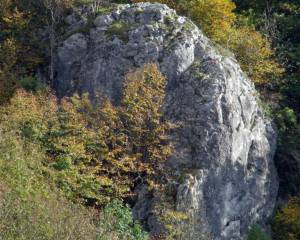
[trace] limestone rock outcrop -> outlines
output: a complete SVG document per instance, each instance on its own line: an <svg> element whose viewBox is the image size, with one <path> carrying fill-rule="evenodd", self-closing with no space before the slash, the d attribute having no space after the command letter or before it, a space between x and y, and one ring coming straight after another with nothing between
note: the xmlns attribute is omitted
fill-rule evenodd
<svg viewBox="0 0 300 240"><path fill-rule="evenodd" d="M132 5L121 5L110 13L98 16L89 24L78 16L69 16L68 21L71 35L62 42L57 51L56 68L56 89L61 96L70 94L75 91L87 91L92 95L97 91L101 91L117 103L122 91L122 81L126 72L150 62L157 63L161 71L168 78L167 94L165 105L165 115L172 121L181 123L181 128L174 132L172 138L175 144L175 151L169 162L170 167L183 174L185 180L177 185L177 209L187 211L189 218L187 230L183 239L196 240L209 236L213 239L244 239L249 227L255 223L266 223L274 208L277 193L278 181L273 161L273 157L276 146L276 133L270 121L265 117L259 104L258 97L253 85L240 68L234 57L213 44L189 19L177 15L175 11L162 4L141 3ZM144 201L151 201L147 198L140 197L134 210L137 217L147 218ZM82 30L83 26L91 28Z"/></svg>

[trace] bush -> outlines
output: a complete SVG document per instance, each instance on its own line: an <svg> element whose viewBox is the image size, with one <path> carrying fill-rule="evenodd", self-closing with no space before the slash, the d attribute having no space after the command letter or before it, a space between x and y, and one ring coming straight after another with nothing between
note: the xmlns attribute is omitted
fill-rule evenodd
<svg viewBox="0 0 300 240"><path fill-rule="evenodd" d="M280 150L282 150L286 151L293 148L298 148L299 146L299 136L300 132L299 128L297 124L297 118L295 113L293 109L286 107L275 113L275 121L277 125L279 132L279 144Z"/></svg>
<svg viewBox="0 0 300 240"><path fill-rule="evenodd" d="M26 141L37 145L47 153L43 163L46 168L44 170L69 198L75 201L82 200L89 204L103 206L115 198L124 198L132 195L132 187L139 176L143 176L145 181L159 181L163 173L163 165L171 151L166 133L169 128L169 124L162 120L161 108L164 98L165 79L153 63L128 74L125 78L125 84L123 98L120 106L114 106L106 99L94 107L86 94L62 99L59 104L54 94L46 91L28 92L19 89L8 105L0 108L0 123L6 131L14 131Z"/></svg>
<svg viewBox="0 0 300 240"><path fill-rule="evenodd" d="M297 119L294 110L287 107L284 108L277 112L276 117L276 121L278 128L281 133L285 133L286 132L294 129L297 128Z"/></svg>
<svg viewBox="0 0 300 240"><path fill-rule="evenodd" d="M33 91L35 92L41 90L46 89L46 85L40 82L37 78L38 77L26 76L28 77L21 78L20 83L19 83L21 87L25 89L27 91Z"/></svg>
<svg viewBox="0 0 300 240"><path fill-rule="evenodd" d="M26 143L18 138L15 134L9 132L1 135L0 140L0 184L2 188L0 203L0 238L8 240L25 240L41 239L46 240L63 239L76 239L85 240L96 239L97 233L97 227L93 222L95 218L93 214L81 206L68 201L56 190L51 182L43 176L43 169L42 162L45 157L44 153L39 146L30 143Z"/></svg>
<svg viewBox="0 0 300 240"><path fill-rule="evenodd" d="M248 234L247 240L270 240L270 238L263 232L259 226L255 225L254 225L250 230Z"/></svg>
<svg viewBox="0 0 300 240"><path fill-rule="evenodd" d="M110 25L106 31L107 34L112 37L112 36L116 36L121 40L125 42L128 42L128 32L130 28L129 28L128 24L120 21L116 21Z"/></svg>
<svg viewBox="0 0 300 240"><path fill-rule="evenodd" d="M296 240L300 239L300 197L298 196L299 197L294 197L290 199L287 205L285 206L275 215L272 226L273 234L273 239L276 240Z"/></svg>
<svg viewBox="0 0 300 240"><path fill-rule="evenodd" d="M11 240L32 240L36 239L47 240L65 240L69 239L80 240L112 239L116 240L135 239L142 240L147 239L147 235L136 222L133 221L130 209L122 205L121 201L115 201L109 204L104 210L102 214L90 209L86 209L82 205L67 200L57 188L46 166L43 164L48 157L46 153L38 143L29 141L26 137L22 139L15 129L8 129L1 123L0 128L1 135L0 136L0 239ZM65 170L65 164L60 164L60 171ZM65 158L58 161L67 161Z"/></svg>
<svg viewBox="0 0 300 240"><path fill-rule="evenodd" d="M236 18L236 17L233 11L235 8L235 4L230 0L192 0L188 6L188 14L191 18L203 31L205 33L213 40L218 43L222 43L226 42L229 36L232 27Z"/></svg>
<svg viewBox="0 0 300 240"><path fill-rule="evenodd" d="M273 85L279 77L283 74L284 70L275 59L274 54L272 51L270 44L259 32L250 27L242 26L243 27L231 28L230 33L225 46L229 48L235 55L241 66L241 67L249 76L257 86L268 85L266 84Z"/></svg>
<svg viewBox="0 0 300 240"><path fill-rule="evenodd" d="M132 214L130 208L124 206L122 202L118 200L114 200L105 207L103 213L103 218L106 220L101 223L102 231L100 235L99 240L144 240L148 239L146 232L143 231L138 223L133 220Z"/></svg>

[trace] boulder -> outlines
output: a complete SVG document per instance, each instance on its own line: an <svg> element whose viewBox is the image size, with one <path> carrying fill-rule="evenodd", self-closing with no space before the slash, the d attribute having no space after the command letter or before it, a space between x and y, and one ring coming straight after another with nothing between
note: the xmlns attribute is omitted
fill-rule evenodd
<svg viewBox="0 0 300 240"><path fill-rule="evenodd" d="M258 95L252 83L242 71L238 63L231 54L212 43L189 19L177 15L175 11L162 4L139 3L131 5L121 5L109 14L99 16L95 18L93 24L88 31L74 33L60 44L57 51L56 66L56 89L60 96L69 95L76 91L82 92L87 91L93 97L98 90L118 104L121 95L124 75L129 71L142 66L146 63L155 62L168 80L165 105L165 117L175 123L180 122L180 128L172 133L175 149L167 165L185 180L177 183L176 205L178 210L184 211L189 215L183 239L189 240L208 239L244 239L249 227L256 223L264 225L272 213L276 200L278 180L273 160L276 143L276 133L270 120L265 117L259 104ZM151 197L141 186L141 191L133 210L136 217L147 223L151 231L155 232L157 227L150 213Z"/></svg>

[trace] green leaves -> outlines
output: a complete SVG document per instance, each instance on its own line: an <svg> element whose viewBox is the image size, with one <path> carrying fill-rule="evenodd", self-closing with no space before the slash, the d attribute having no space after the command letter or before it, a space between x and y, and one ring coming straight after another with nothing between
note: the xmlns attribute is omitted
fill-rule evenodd
<svg viewBox="0 0 300 240"><path fill-rule="evenodd" d="M58 160L53 164L53 167L57 170L61 171L64 170L68 170L70 167L72 163L71 158L67 156L60 156L56 159Z"/></svg>
<svg viewBox="0 0 300 240"><path fill-rule="evenodd" d="M45 89L46 89L46 85L40 82L37 78L37 77L28 76L26 77L21 78L19 83L21 87L25 89L27 91L32 91L34 92L39 91Z"/></svg>
<svg viewBox="0 0 300 240"><path fill-rule="evenodd" d="M0 108L0 125L7 131L13 131L20 135L25 141L36 144L47 154L41 161L45 167L45 171L56 184L64 191L67 196L76 201L87 201L102 206L114 198L124 198L133 194L131 190L135 183L135 179L140 176L144 176L144 181L158 179L161 166L166 160L170 153L167 134L170 125L162 120L161 109L165 95L164 90L166 81L155 64L150 64L126 75L123 99L120 106L113 106L111 102L103 98L101 103L95 106L91 102L87 93L80 96L76 94L70 98L64 98L59 103L54 95L48 91L27 92L23 90L18 91L7 106Z"/></svg>
<svg viewBox="0 0 300 240"><path fill-rule="evenodd" d="M98 240L108 240L112 239L125 240L144 240L148 239L147 234L143 231L138 223L134 221L131 211L129 207L123 205L123 203L119 200L115 200L110 203L104 208L104 216L103 216L106 221L101 225L104 230L101 234ZM115 237L114 239L112 233L116 233Z"/></svg>
<svg viewBox="0 0 300 240"><path fill-rule="evenodd" d="M20 139L14 131L5 131L1 123L0 128L1 133L0 138L0 235L0 239L16 240L31 239L51 240L52 239L74 239L87 240L96 239L97 234L96 225L93 224L94 218L93 214L79 205L66 200L55 187L50 178L44 174L44 167L42 163L46 156L42 148L36 143L32 143L26 139Z"/></svg>
<svg viewBox="0 0 300 240"><path fill-rule="evenodd" d="M297 122L296 115L294 111L294 110L287 107L286 107L279 111L278 111L276 115L276 119L277 125L280 131L281 132L283 133L293 129L297 128Z"/></svg>
<svg viewBox="0 0 300 240"><path fill-rule="evenodd" d="M272 223L273 237L274 240L296 240L300 238L300 197L298 194L298 196L290 198L287 204L280 209L275 216Z"/></svg>
<svg viewBox="0 0 300 240"><path fill-rule="evenodd" d="M111 37L115 36L119 38L121 40L125 42L128 42L128 31L130 30L130 26L127 25L129 24L119 21L114 21L116 22L112 23L106 31L107 34Z"/></svg>
<svg viewBox="0 0 300 240"><path fill-rule="evenodd" d="M253 226L252 226L248 234L247 240L271 240L261 229L259 226L255 225Z"/></svg>

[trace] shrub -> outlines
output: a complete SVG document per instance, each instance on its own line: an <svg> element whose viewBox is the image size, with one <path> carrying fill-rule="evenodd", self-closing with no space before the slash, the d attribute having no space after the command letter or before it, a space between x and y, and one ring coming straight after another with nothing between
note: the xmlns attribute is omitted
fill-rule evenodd
<svg viewBox="0 0 300 240"><path fill-rule="evenodd" d="M52 240L53 239L96 239L97 233L97 226L93 224L94 218L93 213L76 204L68 201L57 191L53 188L53 184L43 175L43 169L42 162L45 157L45 154L38 145L25 142L12 132L3 133L4 128L1 128L2 133L0 139L0 185L4 187L5 191L2 191L0 203L0 238L9 240L34 239Z"/></svg>
<svg viewBox="0 0 300 240"><path fill-rule="evenodd" d="M129 27L126 23L120 21L116 21L110 25L106 31L106 32L108 35L109 36L116 36L120 39L125 42L128 42L128 32L130 28Z"/></svg>
<svg viewBox="0 0 300 240"><path fill-rule="evenodd" d="M235 4L230 0L192 0L188 6L188 14L195 23L211 38L218 43L223 43L227 40L236 17L233 11L235 8Z"/></svg>
<svg viewBox="0 0 300 240"><path fill-rule="evenodd" d="M288 149L297 148L299 147L299 136L300 132L299 128L297 124L297 119L296 114L293 109L286 107L275 113L275 121L277 125L279 132L279 144L280 150L282 150L287 151Z"/></svg>
<svg viewBox="0 0 300 240"><path fill-rule="evenodd" d="M268 84L272 85L275 81L278 78L282 75L284 70L276 61L269 42L257 31L251 28L252 27L243 26L241 27L233 28L230 30L230 34L227 39L225 45L228 48L234 53L242 68L249 76L253 80L255 84L259 86Z"/></svg>
<svg viewBox="0 0 300 240"><path fill-rule="evenodd" d="M166 80L155 64L149 64L126 75L122 100L119 106L113 106L106 98L98 104L93 105L87 94L79 95L63 99L59 102L50 91L27 92L23 90L18 90L9 103L0 108L0 130L12 134L13 144L10 154L7 145L0 147L3 159L14 160L13 165L8 165L9 161L3 161L2 173L5 180L5 174L11 171L10 176L17 176L6 180L5 185L25 198L25 202L21 204L17 194L9 198L13 204L20 205L20 208L15 207L17 216L22 222L25 217L34 219L36 215L41 222L34 223L33 232L23 234L30 236L30 234L45 235L47 240L53 238L62 228L52 223L51 217L59 224L67 214L71 222L68 228L72 229L77 219L72 220L73 205L60 215L50 209L56 204L71 201L78 207L77 203L83 202L88 205L103 207L114 199L119 199L131 196L133 187L140 179L152 186L159 184L166 174L163 166L171 151L167 135L171 125L162 118L161 108L164 100ZM145 239L146 235L132 219L129 209L121 207L120 203L114 202L113 206L109 204L103 214L108 218L112 218L108 225L103 225L102 229L109 232L117 239ZM38 207L49 196L49 202L44 202L50 206ZM43 223L49 213L50 223ZM52 193L50 188L62 190L61 194L56 190ZM13 231L16 239L21 233ZM93 225L88 225L84 228L98 228ZM5 225L9 232L13 230ZM69 200L58 200L65 197ZM50 214L56 214L58 219ZM9 140L2 143L9 144Z"/></svg>
<svg viewBox="0 0 300 240"><path fill-rule="evenodd" d="M37 78L37 77L28 76L26 77L21 78L19 83L21 87L25 89L27 91L33 91L35 92L41 90L46 89L46 85L40 82Z"/></svg>
<svg viewBox="0 0 300 240"><path fill-rule="evenodd" d="M276 118L276 122L279 129L279 131L283 133L293 129L297 128L297 119L294 110L287 107L284 108L277 112Z"/></svg>
<svg viewBox="0 0 300 240"><path fill-rule="evenodd" d="M263 232L259 226L255 225L253 226L252 226L248 234L247 240L270 240L270 238Z"/></svg>
<svg viewBox="0 0 300 240"><path fill-rule="evenodd" d="M56 188L57 182L53 182L53 172L49 171L48 167L44 164L49 156L39 141L32 141L25 137L20 136L17 129L8 128L9 125L4 124L1 121L0 128L0 239L15 240L29 240L33 239L50 240L54 240L59 239L63 240L72 239L77 240L116 239L136 239L141 240L147 239L147 235L141 228L138 223L134 222L129 208L122 205L121 201L114 201L108 205L100 215L95 211L85 208L81 205L67 200L60 191ZM69 159L59 158L57 165L58 171L67 170ZM83 186L87 186L88 182L85 177L81 179ZM71 175L62 175L63 180L67 180ZM29 94L25 98L31 98L34 96ZM26 103L29 99L24 99Z"/></svg>
<svg viewBox="0 0 300 240"><path fill-rule="evenodd" d="M124 206L122 202L118 200L114 200L105 207L103 213L103 219L106 220L101 223L102 231L98 239L101 240L144 240L148 239L146 232L143 231L138 223L134 221L130 208Z"/></svg>
<svg viewBox="0 0 300 240"><path fill-rule="evenodd" d="M115 198L124 198L132 195L131 188L142 175L145 181L159 181L163 173L163 165L170 153L170 148L166 134L170 124L162 120L161 108L164 98L165 79L154 64L150 64L134 72L129 73L125 78L123 99L120 106L113 106L109 101L104 99L99 105L93 106L89 99L87 94L62 99L59 104L52 92L38 91L29 93L23 90L18 90L7 106L0 108L0 124L8 131L13 130L27 141L39 145L45 152L47 157L43 160L44 170L69 198L75 201L82 200L89 204L104 205Z"/></svg>
<svg viewBox="0 0 300 240"><path fill-rule="evenodd" d="M296 240L300 238L300 197L298 196L299 197L294 197L290 199L287 205L285 206L275 215L272 226L273 234L273 239L276 240Z"/></svg>
<svg viewBox="0 0 300 240"><path fill-rule="evenodd" d="M155 200L156 200L154 211L158 219L157 220L161 223L164 228L164 232L159 234L165 238L162 238L168 240L179 239L183 239L185 234L189 231L188 227L190 223L188 221L189 217L187 213L182 211L178 211L176 208L176 201L173 194L167 189L166 185L160 185L160 189L156 189L155 196L156 196Z"/></svg>

